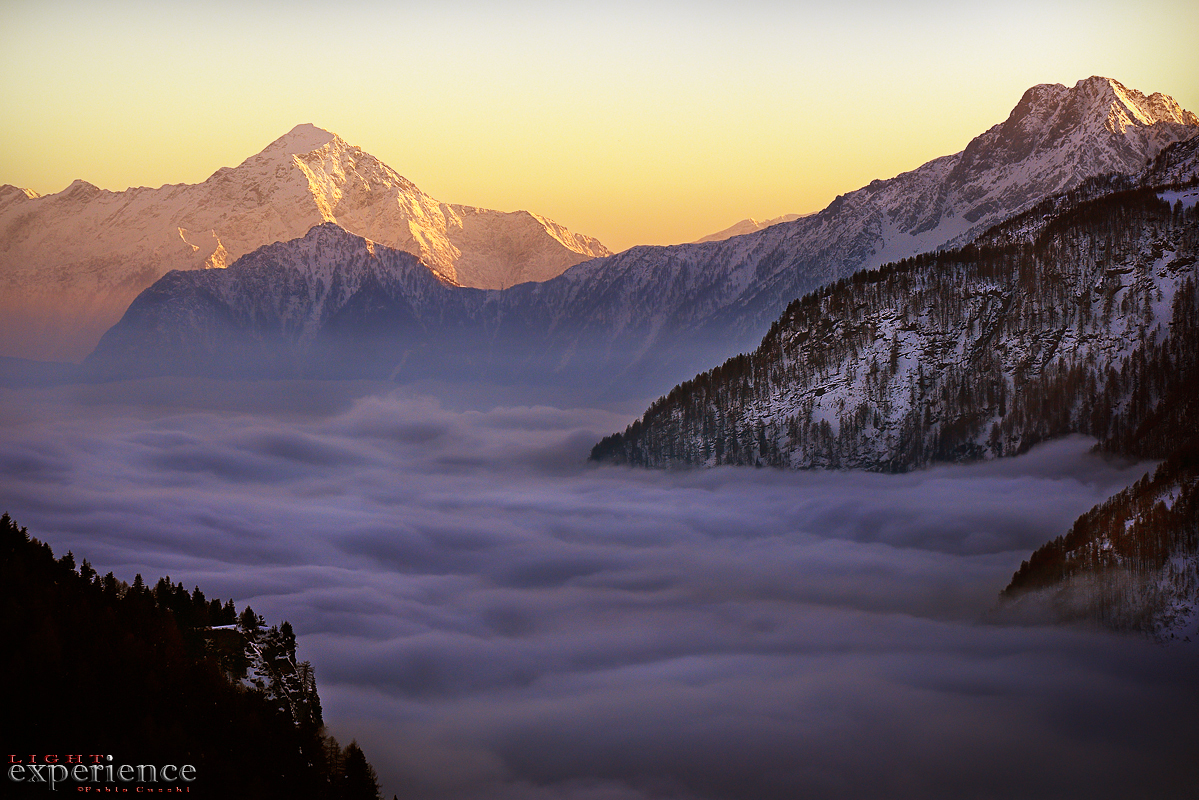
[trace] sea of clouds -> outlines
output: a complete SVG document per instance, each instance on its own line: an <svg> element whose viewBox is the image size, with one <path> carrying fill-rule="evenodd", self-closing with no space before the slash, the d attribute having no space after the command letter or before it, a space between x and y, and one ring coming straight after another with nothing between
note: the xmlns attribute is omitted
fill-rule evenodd
<svg viewBox="0 0 1199 800"><path fill-rule="evenodd" d="M589 446L630 421L639 405L607 410L477 386L396 387L362 383L155 380L65 387L0 389L0 506L38 537L126 580L166 576L296 626L301 657L315 664L327 723L338 738L356 738L379 771L386 797L611 800L699 798L1189 796L1199 782L1195 761L1199 652L1186 643L1169 647L1092 630L996 623L987 614L1020 561L1086 510L1138 478L1149 465L1099 459L1082 438L1051 443L1017 459L891 475L826 472L790 473L742 468L656 472L587 464Z"/></svg>

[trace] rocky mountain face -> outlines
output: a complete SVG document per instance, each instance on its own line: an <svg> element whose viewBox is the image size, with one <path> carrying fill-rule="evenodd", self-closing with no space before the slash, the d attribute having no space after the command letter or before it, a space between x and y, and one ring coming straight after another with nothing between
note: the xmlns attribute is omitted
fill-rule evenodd
<svg viewBox="0 0 1199 800"><path fill-rule="evenodd" d="M464 286L498 288L551 278L580 261L611 254L602 244L529 212L503 212L438 202L367 152L316 126L302 124L235 168L221 168L202 184L106 191L79 180L59 194L44 196L10 186L0 187L0 339L8 356L75 359L87 354L139 292L170 271L221 268L262 245L302 237L315 225L330 222L369 239L411 253L444 280Z"/></svg>
<svg viewBox="0 0 1199 800"><path fill-rule="evenodd" d="M929 251L966 238L1098 173L1137 173L1164 145L1199 133L1199 120L1162 95L1144 96L1108 79L1091 78L1072 88L1043 85L1030 90L1006 122L979 136L965 151L838 198L823 212L722 241L665 247L636 247L618 255L584 262L547 281L479 295L469 292L430 315L385 336L382 326L392 302L406 307L403 299L376 293L369 302L376 312L367 332L379 345L335 362L354 365L366 374L405 377L446 376L446 372L493 379L601 386L629 397L659 391L733 354L752 349L788 302L821 285L898 256ZM169 372L222 360L203 351L209 341L182 328L169 338L181 346L159 351L157 366L142 346L138 372ZM122 331L100 347L90 363L107 374L119 374L129 364L115 344L137 340L136 325L149 324L149 299L136 317L121 322ZM323 359L292 359L301 373L316 374ZM342 340L349 341L354 322L342 316ZM189 324L182 318L153 322L153 326ZM166 302L165 287L156 288L154 302ZM293 311L307 319L312 310L295 306ZM273 302L271 293L245 302ZM470 342L464 351L450 347L457 341ZM183 291L182 279L170 285Z"/></svg>

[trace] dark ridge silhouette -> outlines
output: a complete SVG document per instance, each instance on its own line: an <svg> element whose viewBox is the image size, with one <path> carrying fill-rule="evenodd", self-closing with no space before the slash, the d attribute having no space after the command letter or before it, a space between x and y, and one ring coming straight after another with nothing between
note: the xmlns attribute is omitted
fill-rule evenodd
<svg viewBox="0 0 1199 800"><path fill-rule="evenodd" d="M378 797L378 781L356 742L344 749L325 731L312 665L296 660L296 638L289 622L269 627L248 605L239 614L232 600L208 599L198 586L190 592L165 576L150 588L138 574L132 584L96 572L86 559L78 566L71 551L56 560L49 546L33 538L5 514L0 519L0 635L7 655L0 662L0 679L7 688L2 738L5 754L54 755L65 765L69 756L81 755L88 765L100 754L102 764L194 766L194 782L79 783L68 778L57 788L73 792L83 786L158 787L186 786L203 797L329 798L343 800ZM49 784L5 780L7 790L44 796Z"/></svg>

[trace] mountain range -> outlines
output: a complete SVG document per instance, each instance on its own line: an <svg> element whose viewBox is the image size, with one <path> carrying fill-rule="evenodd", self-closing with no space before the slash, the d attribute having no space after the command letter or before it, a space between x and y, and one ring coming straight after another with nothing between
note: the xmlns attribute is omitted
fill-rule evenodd
<svg viewBox="0 0 1199 800"><path fill-rule="evenodd" d="M990 230L967 247L914 257L841 280L791 303L751 354L740 355L675 387L628 429L597 444L592 458L657 467L726 464L903 471L940 461L967 461L1021 453L1049 438L1080 432L1108 441L1120 452L1155 458L1168 456L1173 439L1141 447L1128 436L1161 410L1155 405L1169 396L1170 381L1185 378L1186 354L1199 346L1189 327L1198 306L1196 266L1199 256L1199 138L1166 149L1139 180L1111 176L1094 179ZM1185 189L1160 177L1179 169L1189 177ZM1142 398L1140 381L1156 381Z"/></svg>
<svg viewBox="0 0 1199 800"><path fill-rule="evenodd" d="M228 196L212 209L251 207L254 219L278 224L278 240L232 257L225 239L201 246L184 224L174 228L198 262L165 273L139 294L85 362L85 373L98 378L161 374L488 379L585 387L591 396L669 391L626 430L596 444L593 459L646 466L760 465L904 471L940 461L967 461L1018 454L1047 439L1074 433L1092 435L1107 452L1166 461L1158 472L1083 516L1069 533L1032 554L1003 595L1006 609L1047 598L1059 617L1089 619L1166 638L1191 631L1199 607L1195 414L1199 411L1199 118L1165 95L1141 93L1097 76L1070 87L1043 84L1027 91L1005 121L975 138L963 151L837 198L819 213L762 226L751 220L700 243L638 248L546 270L546 280L504 284L533 274L480 270L460 245L467 230L484 231L480 252L505 240L495 213L438 204L444 229L430 205L403 206L416 188L330 133L303 125L242 166L279 179L258 196ZM420 207L432 225L404 242L361 234L356 224L392 233ZM375 207L353 175L374 174L391 199ZM42 223L11 214L6 232L32 241ZM563 233L550 237L580 259L600 247ZM40 200L10 187L0 197L1 214ZM321 219L302 231L286 229L310 203L316 203ZM87 203L98 190L77 184L55 201ZM107 280L121 274L101 259L93 271ZM10 285L39 286L40 274ZM544 233L554 226L529 216Z"/></svg>
<svg viewBox="0 0 1199 800"><path fill-rule="evenodd" d="M444 203L432 198L381 161L330 132L307 124L298 126L235 168L221 168L201 184L106 191L80 180L57 194L44 196L9 185L0 186L0 335L5 355L52 359L79 359L92 350L100 335L118 319L137 294L170 271L223 268L260 246L304 236L315 225L331 223L385 245L417 255L426 268L451 284L494 289L551 278L580 261L611 254L601 243L527 211L505 212Z"/></svg>
<svg viewBox="0 0 1199 800"><path fill-rule="evenodd" d="M1137 174L1169 144L1199 134L1199 118L1163 94L1145 95L1108 78L1092 77L1073 86L1043 85L1029 89L1007 119L974 139L963 151L839 197L818 213L721 241L662 247L635 247L622 253L581 263L546 281L486 292L424 282L414 297L398 283L362 281L352 293L330 294L314 289L282 299L281 288L259 279L246 282L260 290L231 299L238 269L254 269L254 258L221 274L178 274L142 295L89 359L89 369L108 375L207 370L230 373L224 342L253 340L272 370L294 374L357 373L403 378L454 375L590 386L631 396L656 393L736 353L751 350L789 302L814 289L865 268L967 242L993 226L1099 174ZM270 252L279 265L302 262L313 243L301 241ZM333 259L369 246L346 239L325 252ZM338 345L366 336L377 346Z"/></svg>
<svg viewBox="0 0 1199 800"><path fill-rule="evenodd" d="M1018 454L1047 439L1080 433L1097 438L1099 450L1137 459L1165 460L1155 472L1078 518L1070 531L1036 550L1014 575L993 615L1000 619L1027 618L1093 623L1173 641L1199 634L1199 337L1199 137L1167 147L1141 175L1095 177L986 232L966 247L915 257L856 274L792 302L756 348L677 386L625 430L597 443L591 459L651 467L737 465L903 471L936 462L977 460Z"/></svg>

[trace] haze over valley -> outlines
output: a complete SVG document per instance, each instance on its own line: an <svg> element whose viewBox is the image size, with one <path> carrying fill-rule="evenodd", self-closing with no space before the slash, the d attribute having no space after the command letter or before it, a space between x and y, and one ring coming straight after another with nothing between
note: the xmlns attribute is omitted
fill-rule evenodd
<svg viewBox="0 0 1199 800"><path fill-rule="evenodd" d="M358 739L389 792L412 797L737 797L856 796L884 793L903 774L913 795L933 797L985 785L988 792L1047 798L1080 791L1101 798L1154 789L1167 796L1192 780L1193 651L1084 629L979 624L1022 559L1084 511L1140 477L1145 466L1093 456L1089 439L1057 442L1015 459L896 475L719 468L679 473L587 467L590 444L628 419L628 412L489 401L484 387L422 387L416 392L383 385L157 379L53 389L5 390L1 472L7 504L33 532L120 575L167 575L296 626L299 656L314 663L327 723L340 740Z"/></svg>

